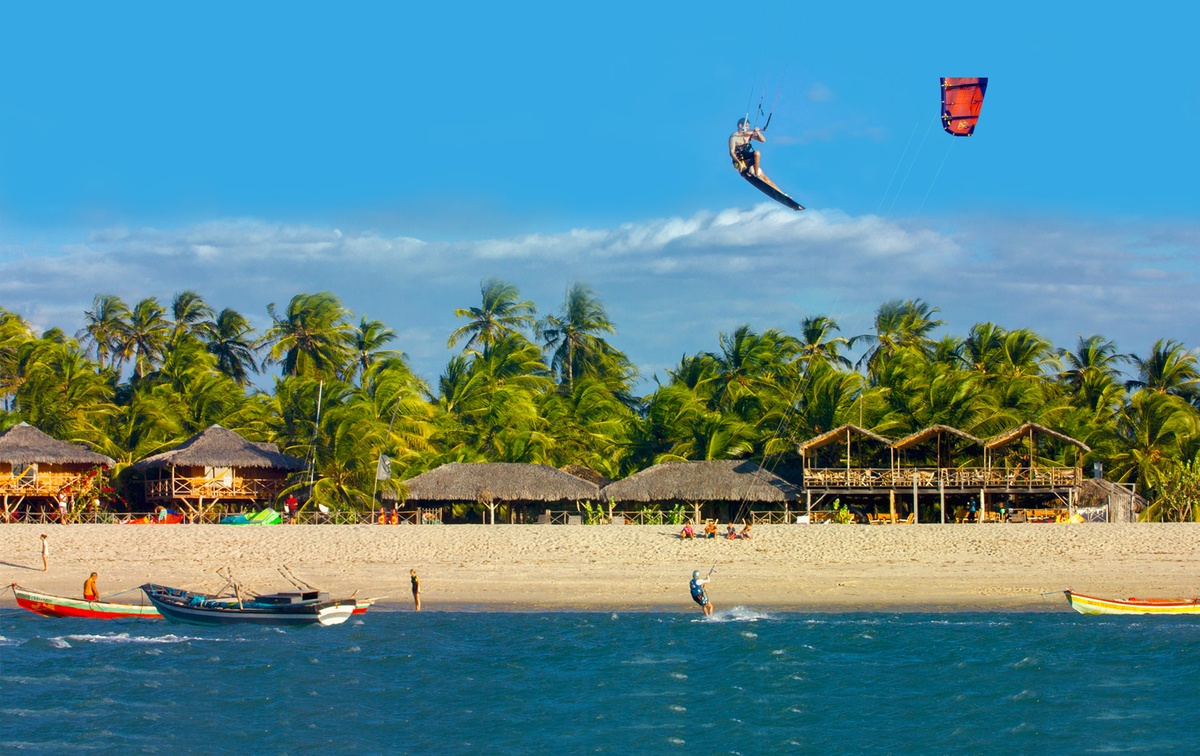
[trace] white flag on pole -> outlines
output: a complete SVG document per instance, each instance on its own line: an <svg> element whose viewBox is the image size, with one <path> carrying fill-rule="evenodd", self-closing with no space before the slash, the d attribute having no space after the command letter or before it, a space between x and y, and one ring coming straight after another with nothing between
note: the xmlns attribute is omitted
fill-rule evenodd
<svg viewBox="0 0 1200 756"><path fill-rule="evenodd" d="M391 459L385 455L381 454L379 458L376 475L376 480L388 480L391 476Z"/></svg>

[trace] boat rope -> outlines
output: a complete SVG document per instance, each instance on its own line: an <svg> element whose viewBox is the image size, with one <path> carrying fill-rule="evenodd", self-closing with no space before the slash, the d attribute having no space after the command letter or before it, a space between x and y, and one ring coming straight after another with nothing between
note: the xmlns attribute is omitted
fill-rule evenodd
<svg viewBox="0 0 1200 756"><path fill-rule="evenodd" d="M139 587L127 589L117 592L108 594L101 596L93 601L103 601L117 596L135 591L141 591L140 585Z"/></svg>

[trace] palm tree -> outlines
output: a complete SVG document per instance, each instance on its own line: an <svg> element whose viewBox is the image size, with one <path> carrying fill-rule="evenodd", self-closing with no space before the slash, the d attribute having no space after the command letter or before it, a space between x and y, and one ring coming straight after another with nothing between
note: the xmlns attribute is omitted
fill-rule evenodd
<svg viewBox="0 0 1200 756"><path fill-rule="evenodd" d="M116 295L98 295L94 298L92 310L85 311L86 325L77 338L88 347L88 353L94 357L102 368L112 368L116 374L120 372L124 339L127 332L130 312L126 304Z"/></svg>
<svg viewBox="0 0 1200 756"><path fill-rule="evenodd" d="M171 334L171 325L165 316L165 311L156 298L150 297L139 301L131 311L122 342L121 355L134 358L134 374L137 379L144 378L157 367L161 360Z"/></svg>
<svg viewBox="0 0 1200 756"><path fill-rule="evenodd" d="M821 362L848 369L852 364L850 360L841 354L839 350L852 348L857 337L848 339L841 336L832 336L833 332L841 331L838 323L830 317L820 315L812 317L805 317L801 323L801 333L799 340L801 359L808 365Z"/></svg>
<svg viewBox="0 0 1200 756"><path fill-rule="evenodd" d="M468 323L452 332L446 346L451 348L462 339L468 338L463 351L478 351L486 348L503 338L517 333L534 325L536 308L530 300L521 301L518 288L514 285L496 278L482 280L480 285L482 304L478 307L456 309L454 315L460 318L470 318Z"/></svg>
<svg viewBox="0 0 1200 756"><path fill-rule="evenodd" d="M172 315L174 324L171 337L171 344L176 344L184 333L189 334L202 340L211 333L215 325L213 319L215 315L214 311L199 294L191 290L187 290L177 294L172 301Z"/></svg>
<svg viewBox="0 0 1200 756"><path fill-rule="evenodd" d="M875 335L868 334L860 337L871 345L860 359L858 365L865 365L869 375L874 376L879 372L882 363L902 349L911 348L927 355L932 352L934 344L930 335L936 328L944 325L944 321L934 320L933 316L940 310L920 299L903 301L895 300L884 303L877 312L874 323Z"/></svg>
<svg viewBox="0 0 1200 756"><path fill-rule="evenodd" d="M1134 356L1130 357L1138 372L1138 377L1125 383L1128 389L1146 388L1158 393L1171 394L1190 400L1195 399L1200 391L1200 372L1198 372L1195 354L1176 341L1159 339L1152 347L1151 355L1144 359Z"/></svg>
<svg viewBox="0 0 1200 756"><path fill-rule="evenodd" d="M361 378L372 365L382 360L401 357L401 353L394 350L385 350L381 347L397 338L395 332L379 320L369 320L364 316L354 334L354 346L355 358L348 371L348 377L353 378L356 374Z"/></svg>
<svg viewBox="0 0 1200 756"><path fill-rule="evenodd" d="M266 308L274 323L263 337L263 343L269 347L268 362L281 363L283 376L302 375L317 378L333 378L347 365L353 355L354 339L353 327L347 321L349 314L336 296L327 291L314 294L298 294L291 299L284 315L278 314L273 303Z"/></svg>
<svg viewBox="0 0 1200 756"><path fill-rule="evenodd" d="M249 381L249 374L260 372L257 356L260 346L248 321L241 313L225 307L217 316L211 327L203 336L208 351L217 358L217 370L231 378L241 386L245 386Z"/></svg>
<svg viewBox="0 0 1200 756"><path fill-rule="evenodd" d="M604 377L613 371L628 372L628 362L596 334L617 332L602 305L590 287L578 282L568 290L563 306L557 314L547 316L537 324L537 335L544 340L546 352L551 354L550 368L569 392L576 376Z"/></svg>

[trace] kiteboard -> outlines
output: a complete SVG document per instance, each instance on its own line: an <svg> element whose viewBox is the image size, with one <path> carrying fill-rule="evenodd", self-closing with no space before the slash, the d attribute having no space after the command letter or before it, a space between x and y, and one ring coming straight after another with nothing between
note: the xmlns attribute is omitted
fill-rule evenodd
<svg viewBox="0 0 1200 756"><path fill-rule="evenodd" d="M795 211L800 211L806 209L791 197L756 176L754 176L747 172L741 172L740 175L762 192L773 199Z"/></svg>

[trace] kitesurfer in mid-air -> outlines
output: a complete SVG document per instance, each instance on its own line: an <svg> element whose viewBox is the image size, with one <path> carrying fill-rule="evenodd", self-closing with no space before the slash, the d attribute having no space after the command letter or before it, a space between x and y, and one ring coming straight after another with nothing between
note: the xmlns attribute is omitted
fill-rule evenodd
<svg viewBox="0 0 1200 756"><path fill-rule="evenodd" d="M737 171L745 176L751 176L767 184L778 191L782 191L762 172L760 163L762 155L754 148L752 141L765 142L765 137L762 129L752 127L746 117L738 120L737 129L729 138L729 152Z"/></svg>
<svg viewBox="0 0 1200 756"><path fill-rule="evenodd" d="M711 579L711 571L709 577L701 578L699 571L695 570L689 585L692 598L699 605L706 616L711 616L713 611L713 607L707 595L705 586Z"/></svg>

